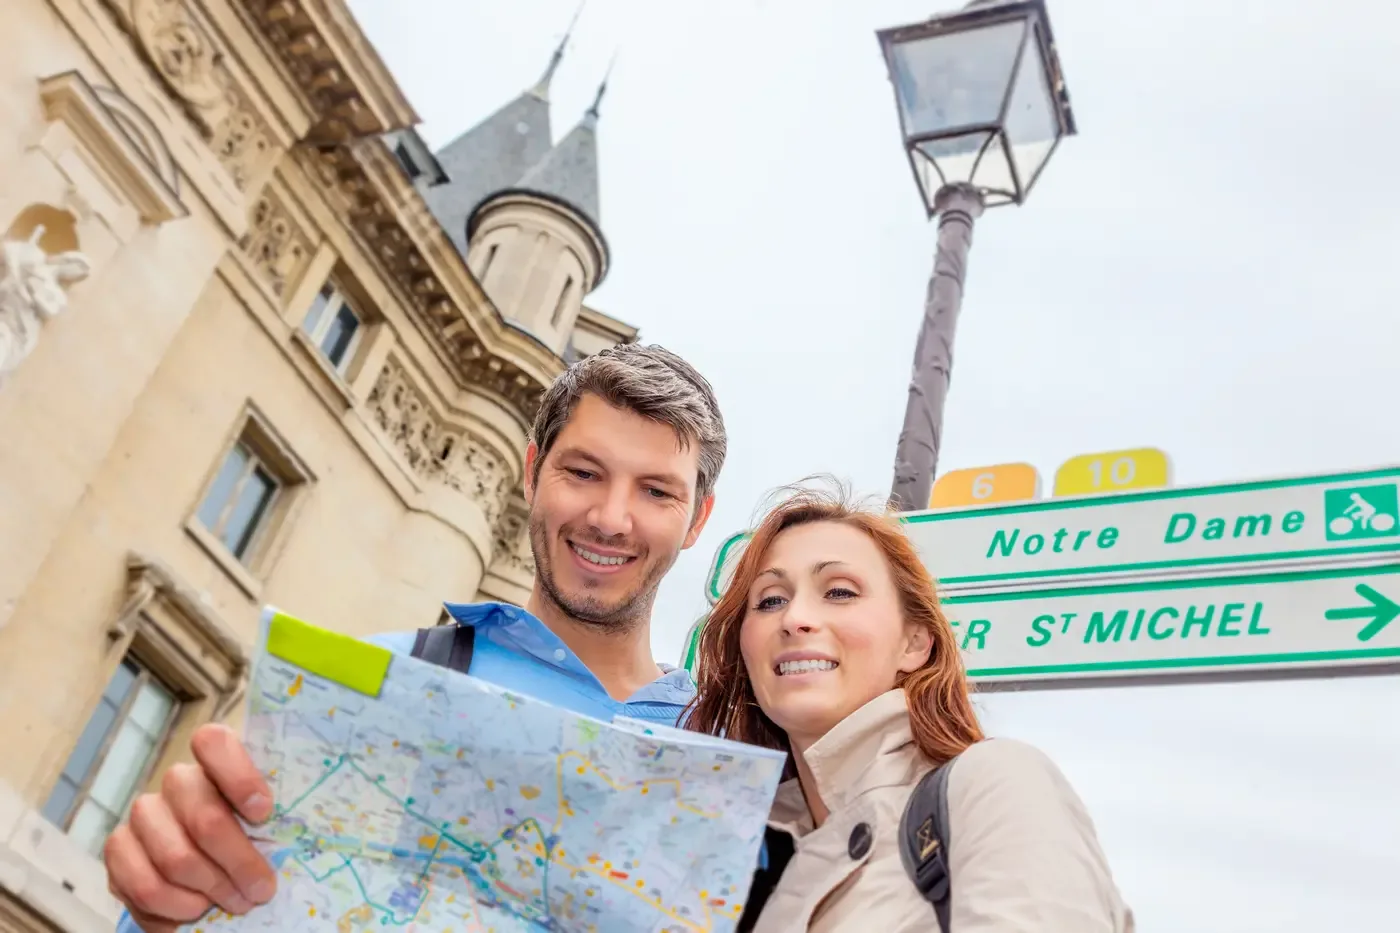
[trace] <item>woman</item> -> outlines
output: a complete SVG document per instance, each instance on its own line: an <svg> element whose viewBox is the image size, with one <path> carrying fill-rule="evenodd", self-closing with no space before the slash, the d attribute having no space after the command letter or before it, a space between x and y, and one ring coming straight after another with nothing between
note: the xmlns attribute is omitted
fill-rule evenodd
<svg viewBox="0 0 1400 933"><path fill-rule="evenodd" d="M779 788L769 825L792 836L794 851L752 928L758 933L801 930L882 933L939 930L934 908L915 887L900 858L898 833L901 816L917 781L936 766L960 755L948 782L948 857L952 888L949 933L1131 933L1134 921L1116 888L1083 803L1053 763L1035 748L1006 738L983 742L953 631L940 608L933 582L895 519L846 505L841 498L803 490L768 514L750 541L727 590L701 632L697 693L687 728L790 752L790 778Z"/></svg>

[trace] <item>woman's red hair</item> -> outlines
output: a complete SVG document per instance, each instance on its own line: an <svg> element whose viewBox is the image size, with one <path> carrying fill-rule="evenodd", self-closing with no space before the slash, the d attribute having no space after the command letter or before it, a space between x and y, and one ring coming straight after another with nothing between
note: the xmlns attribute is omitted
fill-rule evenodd
<svg viewBox="0 0 1400 933"><path fill-rule="evenodd" d="M726 590L702 627L697 654L698 693L683 719L685 728L763 747L790 751L785 733L759 709L740 651L740 630L746 614L750 589L775 538L788 528L816 522L836 522L867 533L884 555L907 621L923 627L933 640L928 662L895 682L907 695L913 738L923 755L937 764L950 759L984 737L970 700L970 690L953 631L940 606L933 580L894 516L858 507L842 495L801 488L765 516L749 541Z"/></svg>

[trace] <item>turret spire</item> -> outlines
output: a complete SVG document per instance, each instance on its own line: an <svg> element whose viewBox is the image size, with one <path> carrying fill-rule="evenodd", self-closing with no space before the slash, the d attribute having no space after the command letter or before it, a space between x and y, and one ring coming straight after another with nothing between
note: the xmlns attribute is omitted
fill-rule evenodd
<svg viewBox="0 0 1400 933"><path fill-rule="evenodd" d="M585 118L595 123L598 119L600 114L600 106L607 89L609 79L617 58L617 54L615 50L602 80L596 92L593 102L585 114Z"/></svg>
<svg viewBox="0 0 1400 933"><path fill-rule="evenodd" d="M567 29L558 46L553 53L550 61L544 73L536 84L531 90L532 94L542 100L548 100L548 96L551 82L564 55L569 42L580 15L587 1L581 0Z"/></svg>

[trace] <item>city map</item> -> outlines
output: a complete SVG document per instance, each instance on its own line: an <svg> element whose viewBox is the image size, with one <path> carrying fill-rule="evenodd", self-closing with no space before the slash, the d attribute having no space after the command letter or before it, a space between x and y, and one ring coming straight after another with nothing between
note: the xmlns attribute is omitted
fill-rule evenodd
<svg viewBox="0 0 1400 933"><path fill-rule="evenodd" d="M246 710L245 743L275 793L274 817L249 831L279 873L278 897L240 919L218 911L182 929L196 933L377 930L716 933L733 930L745 899L783 762L783 754L630 720L604 723L268 610L264 614Z"/></svg>

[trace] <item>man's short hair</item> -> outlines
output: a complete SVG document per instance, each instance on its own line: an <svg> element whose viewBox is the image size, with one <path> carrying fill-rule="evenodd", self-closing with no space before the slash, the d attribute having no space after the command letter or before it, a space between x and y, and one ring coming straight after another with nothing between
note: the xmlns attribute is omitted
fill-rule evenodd
<svg viewBox="0 0 1400 933"><path fill-rule="evenodd" d="M709 382L692 366L672 352L656 345L622 344L605 349L570 366L546 391L530 434L538 449L533 480L537 480L542 462L584 394L594 394L614 407L632 412L672 428L684 446L698 445L699 455L696 487L697 505L713 491L727 452L727 434L715 395Z"/></svg>

